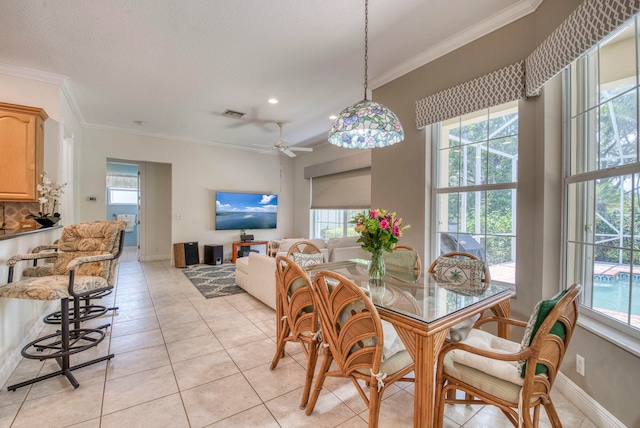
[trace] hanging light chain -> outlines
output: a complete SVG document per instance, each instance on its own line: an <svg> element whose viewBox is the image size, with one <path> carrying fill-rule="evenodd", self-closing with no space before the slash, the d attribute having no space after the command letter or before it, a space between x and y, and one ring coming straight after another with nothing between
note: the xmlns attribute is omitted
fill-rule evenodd
<svg viewBox="0 0 640 428"><path fill-rule="evenodd" d="M365 0L365 51L364 62L365 66L364 81L364 100L367 100L368 78L368 0Z"/></svg>

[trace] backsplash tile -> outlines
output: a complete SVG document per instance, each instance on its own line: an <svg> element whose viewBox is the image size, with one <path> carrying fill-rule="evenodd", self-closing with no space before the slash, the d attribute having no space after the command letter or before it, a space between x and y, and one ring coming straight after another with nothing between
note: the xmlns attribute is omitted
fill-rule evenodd
<svg viewBox="0 0 640 428"><path fill-rule="evenodd" d="M27 220L26 216L31 213L37 214L39 210L39 205L37 202L33 203L19 202L0 202L1 206L0 219L0 224L5 223L5 229L17 229L20 222Z"/></svg>

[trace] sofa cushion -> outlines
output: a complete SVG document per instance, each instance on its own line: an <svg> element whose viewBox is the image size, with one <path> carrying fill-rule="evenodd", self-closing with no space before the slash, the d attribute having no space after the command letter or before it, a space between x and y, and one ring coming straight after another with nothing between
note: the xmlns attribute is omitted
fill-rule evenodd
<svg viewBox="0 0 640 428"><path fill-rule="evenodd" d="M347 247L360 246L358 242L359 236L352 236L354 237L331 238L327 241L326 248L331 251L335 248Z"/></svg>

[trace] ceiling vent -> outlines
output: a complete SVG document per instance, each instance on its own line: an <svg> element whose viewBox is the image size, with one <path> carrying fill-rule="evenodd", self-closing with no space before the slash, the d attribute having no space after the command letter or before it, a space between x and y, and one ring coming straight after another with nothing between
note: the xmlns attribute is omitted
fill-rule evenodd
<svg viewBox="0 0 640 428"><path fill-rule="evenodd" d="M243 113L235 111L228 109L227 109L222 113L222 117L223 116L236 119L240 119L246 114L244 113Z"/></svg>

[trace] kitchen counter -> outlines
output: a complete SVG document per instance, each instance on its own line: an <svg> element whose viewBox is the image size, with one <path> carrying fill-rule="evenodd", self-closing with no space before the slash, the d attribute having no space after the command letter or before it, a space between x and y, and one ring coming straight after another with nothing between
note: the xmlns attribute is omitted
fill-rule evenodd
<svg viewBox="0 0 640 428"><path fill-rule="evenodd" d="M42 227L30 230L12 229L0 230L0 241L5 240L12 239L20 237L31 234L59 229L63 228L62 224L50 227L42 228Z"/></svg>

